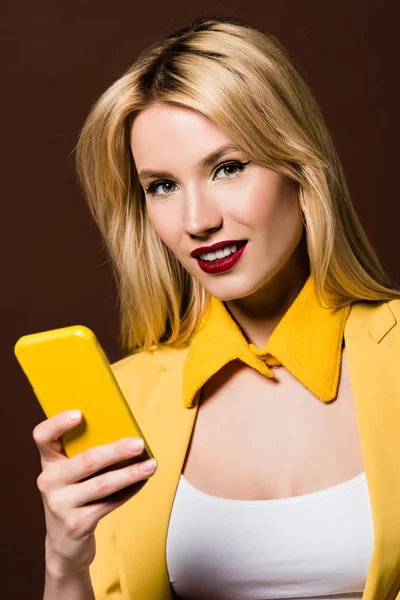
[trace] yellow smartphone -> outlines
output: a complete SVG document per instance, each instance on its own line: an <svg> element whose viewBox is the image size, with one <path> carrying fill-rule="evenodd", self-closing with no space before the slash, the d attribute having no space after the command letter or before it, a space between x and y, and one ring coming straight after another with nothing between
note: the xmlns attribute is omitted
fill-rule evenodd
<svg viewBox="0 0 400 600"><path fill-rule="evenodd" d="M83 418L79 425L61 437L65 453L69 458L91 447L106 444L125 437L138 436L143 438L145 446L144 454L108 468L119 468L128 464L154 457L148 444L118 385L106 356L93 332L87 327L78 325L66 327L23 336L17 342L14 349L15 355L30 383L48 419L61 412L73 409L81 410Z"/></svg>

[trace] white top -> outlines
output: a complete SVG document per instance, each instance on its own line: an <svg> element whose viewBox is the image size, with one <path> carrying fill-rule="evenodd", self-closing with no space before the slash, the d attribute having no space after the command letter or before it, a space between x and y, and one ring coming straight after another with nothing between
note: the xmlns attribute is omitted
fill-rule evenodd
<svg viewBox="0 0 400 600"><path fill-rule="evenodd" d="M171 584L178 598L184 600L275 600L279 599L354 600L361 599L373 551L374 534L371 510L365 472L350 480L323 490L299 496L280 499L250 501L219 498L196 489L181 475L171 514L167 539L167 565Z"/></svg>

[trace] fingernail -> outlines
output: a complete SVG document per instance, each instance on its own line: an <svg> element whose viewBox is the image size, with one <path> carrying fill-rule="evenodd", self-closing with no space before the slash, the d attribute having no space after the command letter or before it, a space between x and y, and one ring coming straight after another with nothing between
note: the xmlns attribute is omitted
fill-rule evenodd
<svg viewBox="0 0 400 600"><path fill-rule="evenodd" d="M81 411L79 410L74 410L69 412L69 417L70 421L77 421L81 416Z"/></svg>
<svg viewBox="0 0 400 600"><path fill-rule="evenodd" d="M147 473L154 471L156 467L156 463L155 459L150 459L146 461L141 465L142 470Z"/></svg>
<svg viewBox="0 0 400 600"><path fill-rule="evenodd" d="M139 438L135 438L133 439L129 439L127 442L127 446L129 450L134 451L143 450L144 448L144 443L143 439Z"/></svg>

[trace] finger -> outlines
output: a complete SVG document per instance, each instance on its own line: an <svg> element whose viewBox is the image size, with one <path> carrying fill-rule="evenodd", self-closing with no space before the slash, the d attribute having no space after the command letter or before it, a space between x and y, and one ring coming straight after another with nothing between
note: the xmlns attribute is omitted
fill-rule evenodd
<svg viewBox="0 0 400 600"><path fill-rule="evenodd" d="M58 460L65 457L63 450L62 443L60 439L61 435L77 426L83 417L81 411L65 411L41 422L33 429L33 437L43 460L48 461Z"/></svg>
<svg viewBox="0 0 400 600"><path fill-rule="evenodd" d="M122 461L129 461L131 462L142 454L144 446L143 440L137 436L130 438L124 438L115 442L94 447L84 451L69 459L65 465L63 471L63 483L68 484L76 483L97 473L101 470L116 465Z"/></svg>
<svg viewBox="0 0 400 600"><path fill-rule="evenodd" d="M69 520L69 528L73 527L75 533L83 535L93 533L95 530L99 521L105 516L123 504L138 492L145 484L146 480L130 486L111 495L104 499L101 499L95 502L89 503L75 510Z"/></svg>
<svg viewBox="0 0 400 600"><path fill-rule="evenodd" d="M97 501L107 497L127 488L132 485L135 491L135 486L140 485L144 480L153 475L156 469L156 462L153 458L149 460L125 467L121 469L113 470L91 478L83 482L70 486L69 491L71 495L70 503L76 506L82 506L88 503Z"/></svg>

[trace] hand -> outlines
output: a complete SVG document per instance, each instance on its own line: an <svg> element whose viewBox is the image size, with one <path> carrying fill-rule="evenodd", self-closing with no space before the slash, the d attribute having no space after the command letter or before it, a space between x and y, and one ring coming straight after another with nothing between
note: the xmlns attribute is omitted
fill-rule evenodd
<svg viewBox="0 0 400 600"><path fill-rule="evenodd" d="M146 470L151 461L143 461L115 469L116 463L139 457L143 451L143 445L139 446L140 438L128 438L104 445L91 448L71 458L67 458L62 448L61 435L77 426L83 417L78 410L78 417L71 421L71 416L75 411L66 411L39 423L33 431L33 437L41 455L42 470L36 482L43 499L47 532L46 541L46 564L61 574L81 572L88 569L95 556L95 543L94 532L100 519L124 503L141 489L149 476L153 474L156 468L155 461L150 469Z"/></svg>

